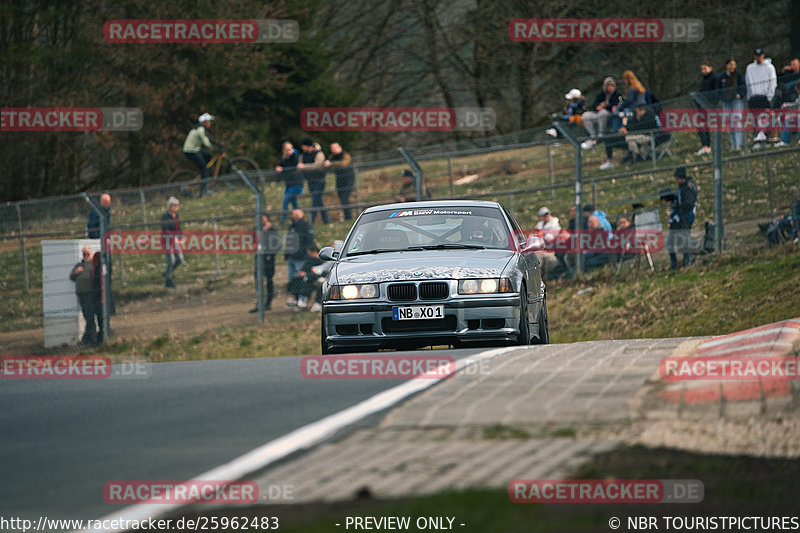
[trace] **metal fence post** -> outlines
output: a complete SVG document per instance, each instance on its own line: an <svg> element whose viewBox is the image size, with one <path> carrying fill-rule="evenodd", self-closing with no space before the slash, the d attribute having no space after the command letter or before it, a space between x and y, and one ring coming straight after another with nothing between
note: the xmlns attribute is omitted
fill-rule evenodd
<svg viewBox="0 0 800 533"><path fill-rule="evenodd" d="M29 279L28 268L28 263L26 247L26 240L24 235L20 235L20 243L22 255L24 275L25 290L29 293L30 291Z"/></svg>
<svg viewBox="0 0 800 533"><path fill-rule="evenodd" d="M412 173L414 174L416 198L418 202L425 199L423 178L423 171L417 162L407 151L404 147L398 147L397 149L405 160L412 168Z"/></svg>
<svg viewBox="0 0 800 533"><path fill-rule="evenodd" d="M576 231L580 231L582 227L582 202L583 186L582 163L582 150L580 144L569 129L562 121L555 121L551 124L573 145L575 162L574 179L575 180L574 187L575 195L574 202L576 212L575 215L575 227ZM575 256L576 275L580 276L582 274L584 265L584 258L582 253L576 251Z"/></svg>
<svg viewBox="0 0 800 533"><path fill-rule="evenodd" d="M256 263L256 283L257 305L256 303L258 321L263 323L265 310L264 291L264 262L261 258L266 251L265 247L263 225L262 221L263 207L263 202L261 190L257 186L245 172L237 168L232 161L228 161L232 169L253 192L255 199L255 231L257 244L254 259ZM216 219L213 224L216 231Z"/></svg>
<svg viewBox="0 0 800 533"><path fill-rule="evenodd" d="M591 182L592 188L592 204L597 207L597 187L596 180L593 179Z"/></svg>
<svg viewBox="0 0 800 533"><path fill-rule="evenodd" d="M30 292L28 265L26 247L25 238L23 232L23 228L21 210L19 205L17 202L15 206L17 213L19 233L19 237L21 250L23 267L25 287L26 292Z"/></svg>
<svg viewBox="0 0 800 533"><path fill-rule="evenodd" d="M139 190L143 221L144 228L146 231L147 227L147 219L146 204L145 195L143 189L140 188Z"/></svg>
<svg viewBox="0 0 800 533"><path fill-rule="evenodd" d="M656 187L658 185L657 170L656 144L655 141L655 133L651 131L650 135L651 153L653 172L653 183Z"/></svg>
<svg viewBox="0 0 800 533"><path fill-rule="evenodd" d="M120 281L122 286L126 286L125 276L124 255L126 254L120 253L119 252L118 257L120 277Z"/></svg>
<svg viewBox="0 0 800 533"><path fill-rule="evenodd" d="M714 202L715 224L715 237L717 253L721 254L723 249L724 229L724 223L722 211L722 137L721 131L715 131L713 139L714 144L713 151L714 173Z"/></svg>
<svg viewBox="0 0 800 533"><path fill-rule="evenodd" d="M551 143L547 143L547 150L548 162L549 176L551 188L551 202L555 200L554 173L552 147Z"/></svg>

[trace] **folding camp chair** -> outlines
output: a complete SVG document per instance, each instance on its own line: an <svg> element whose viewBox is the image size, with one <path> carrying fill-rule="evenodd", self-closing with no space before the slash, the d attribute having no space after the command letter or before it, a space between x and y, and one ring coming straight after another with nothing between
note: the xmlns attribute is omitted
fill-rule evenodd
<svg viewBox="0 0 800 533"><path fill-rule="evenodd" d="M648 244L647 234L653 234L653 232L662 232L662 226L658 207L645 210L634 213L632 223L634 229L634 233L637 237L635 241L644 243L643 247L637 252L625 253L620 255L617 267L617 275L619 274L623 261L630 259L636 259L636 268L640 267L641 260L643 255L647 259L651 272L654 271L654 265L650 248Z"/></svg>

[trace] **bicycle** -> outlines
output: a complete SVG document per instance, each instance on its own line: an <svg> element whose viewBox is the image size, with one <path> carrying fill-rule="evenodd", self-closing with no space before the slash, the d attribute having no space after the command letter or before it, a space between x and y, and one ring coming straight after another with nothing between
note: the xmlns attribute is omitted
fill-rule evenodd
<svg viewBox="0 0 800 533"><path fill-rule="evenodd" d="M230 159L227 154L222 145L219 145L219 151L215 153L206 165L209 170L206 182L206 189L210 189L213 184L221 183L229 190L234 190L234 186L227 180L221 182L216 179L222 174L234 173L232 165L241 170L246 172L251 171L257 171L261 169L255 161L247 157L238 157ZM203 191L203 185L200 174L195 170L188 170L184 169L173 172L168 179L168 183L189 182L181 186L181 192L185 195L191 195L194 191ZM222 172L223 166L223 161L225 162L226 172Z"/></svg>

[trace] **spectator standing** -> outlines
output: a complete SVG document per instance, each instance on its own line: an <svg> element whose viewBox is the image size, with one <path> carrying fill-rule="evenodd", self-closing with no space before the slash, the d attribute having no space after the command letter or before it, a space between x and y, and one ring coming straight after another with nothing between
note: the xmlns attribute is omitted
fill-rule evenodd
<svg viewBox="0 0 800 533"><path fill-rule="evenodd" d="M710 93L705 95L701 95L701 99L697 102L700 107L710 109L716 107L716 99L714 91L718 89L718 79L709 60L701 62L700 69L702 77L699 92L702 93ZM696 153L696 155L707 155L712 153L710 135L708 130L698 130L698 136L700 137L701 147Z"/></svg>
<svg viewBox="0 0 800 533"><path fill-rule="evenodd" d="M683 258L682 267L690 265L691 255L688 251L690 240L690 232L695 218L698 189L692 178L687 176L685 167L680 167L675 170L674 176L679 188L676 193L663 198L670 203L669 220L669 233L666 245L670 259L670 270L678 269L677 258L677 252L683 249Z"/></svg>
<svg viewBox="0 0 800 533"><path fill-rule="evenodd" d="M284 251L287 262L288 274L288 279L290 283L302 269L309 256L307 250L314 245L314 235L312 227L304 218L304 212L300 209L294 209L291 214L292 221L287 231ZM291 307L297 305L297 299L295 295L290 294L287 300L287 306Z"/></svg>
<svg viewBox="0 0 800 533"><path fill-rule="evenodd" d="M207 164L212 158L211 151L213 147L212 143L207 134L207 130L211 128L215 117L208 113L202 113L198 119L198 125L191 129L187 136L183 145L183 152L186 158L190 160L197 168L200 174L201 180L201 196L209 193L207 186L208 172Z"/></svg>
<svg viewBox="0 0 800 533"><path fill-rule="evenodd" d="M777 86L777 78L774 66L772 65L771 60L766 58L763 49L759 48L754 50L754 62L748 65L745 74L745 79L747 87L748 101L748 109L764 110L769 109ZM754 137L754 149L759 149L762 147L761 143L767 141L767 136L765 130L759 130Z"/></svg>
<svg viewBox="0 0 800 533"><path fill-rule="evenodd" d="M255 258L254 278L257 285L258 282L257 274L258 262L260 259L263 263L263 280L265 285L264 300L264 306L265 310L271 310L271 302L274 298L274 285L273 281L275 270L275 257L280 251L281 240L277 231L273 226L270 217L266 214L262 214L262 234L263 240L259 245ZM258 309L257 302L255 307L248 312L252 313L256 313Z"/></svg>
<svg viewBox="0 0 800 533"><path fill-rule="evenodd" d="M94 209L90 209L85 232L88 238L100 239L101 219L106 232L111 231L110 222L110 214L111 196L107 193L100 194L99 203L102 210L102 215L98 215ZM112 315L116 314L115 303L111 290L112 268L112 255L106 251L108 250L106 239L104 237L101 241L101 250L107 253L107 281L109 288L108 292L109 298L109 314Z"/></svg>
<svg viewBox="0 0 800 533"><path fill-rule="evenodd" d="M101 237L100 233L101 225L101 215L98 215L94 209L90 209L86 226L85 233L88 238L97 239ZM102 221L106 231L110 231L110 214L111 196L107 192L100 195L99 201L102 211Z"/></svg>
<svg viewBox="0 0 800 533"><path fill-rule="evenodd" d="M174 197L170 197L167 202L167 208L166 212L162 214L161 221L162 247L165 251L166 263L166 269L163 275L165 279L165 286L169 288L175 287L172 277L173 270L184 262L182 250L183 238L181 230L178 212L180 208L180 203L178 199Z"/></svg>
<svg viewBox="0 0 800 533"><path fill-rule="evenodd" d="M303 179L297 168L299 163L299 154L290 142L283 142L282 149L282 157L278 165L274 168L281 176L285 184L285 188L282 206L281 224L285 223L290 204L295 209L299 209L299 196L303 190Z"/></svg>
<svg viewBox="0 0 800 533"><path fill-rule="evenodd" d="M302 172L306 179L312 199L312 206L311 219L312 225L315 221L318 213L318 211L324 224L330 224L329 214L325 208L323 198L325 186L325 156L315 145L313 139L307 137L302 143L301 148L300 161L296 167Z"/></svg>
<svg viewBox="0 0 800 533"><path fill-rule="evenodd" d="M85 329L80 344L94 344L96 341L96 334L94 304L92 293L92 287L94 268L92 258L93 254L90 246L84 246L81 251L82 260L76 264L70 272L69 279L75 283L75 290L81 310L83 316L85 320Z"/></svg>
<svg viewBox="0 0 800 533"><path fill-rule="evenodd" d="M721 95L723 110L729 112L733 115L743 116L744 104L747 92L744 77L737 69L737 64L734 58L730 56L725 65L725 72L719 77L718 86L722 93ZM743 131L734 131L732 127L729 136L732 150L738 151L742 151L744 135Z"/></svg>
<svg viewBox="0 0 800 533"><path fill-rule="evenodd" d="M594 148L599 137L606 133L608 122L614 112L622 99L622 94L616 89L616 82L613 77L606 77L603 83L603 88L597 95L592 105L591 110L583 113L583 124L590 138L581 145L582 149L586 150Z"/></svg>
<svg viewBox="0 0 800 533"><path fill-rule="evenodd" d="M332 167L335 177L337 194L339 198L345 221L352 219L350 204L350 199L355 183L355 172L350 154L342 149L340 143L335 142L330 145L331 155L325 163L326 168Z"/></svg>

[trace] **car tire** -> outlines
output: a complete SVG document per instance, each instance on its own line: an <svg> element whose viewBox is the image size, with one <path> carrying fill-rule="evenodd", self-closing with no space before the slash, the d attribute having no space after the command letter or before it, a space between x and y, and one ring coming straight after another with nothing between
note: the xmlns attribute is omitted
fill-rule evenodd
<svg viewBox="0 0 800 533"><path fill-rule="evenodd" d="M549 344L549 329L547 309L546 299L547 298L543 299L542 307L539 314L538 322L538 326L539 336L533 344L542 345Z"/></svg>
<svg viewBox="0 0 800 533"><path fill-rule="evenodd" d="M526 346L531 344L530 326L527 315L528 314L527 307L527 299L525 286L523 285L520 291L520 311L519 332L516 344Z"/></svg>

